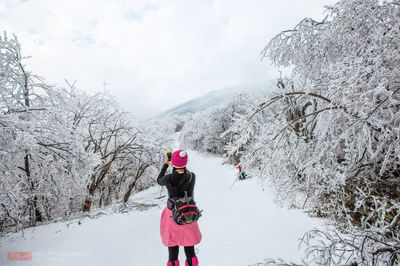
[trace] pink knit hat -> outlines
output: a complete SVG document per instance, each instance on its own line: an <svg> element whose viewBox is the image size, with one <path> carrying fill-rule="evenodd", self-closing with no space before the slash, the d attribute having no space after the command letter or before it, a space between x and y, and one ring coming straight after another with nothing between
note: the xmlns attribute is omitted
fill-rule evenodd
<svg viewBox="0 0 400 266"><path fill-rule="evenodd" d="M184 168L187 164L188 157L186 151L182 150L177 150L172 154L171 165L176 168Z"/></svg>

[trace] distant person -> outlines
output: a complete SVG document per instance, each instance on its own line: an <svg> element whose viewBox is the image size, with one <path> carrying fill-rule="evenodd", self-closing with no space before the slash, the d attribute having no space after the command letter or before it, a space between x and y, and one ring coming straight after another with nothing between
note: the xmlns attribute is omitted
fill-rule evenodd
<svg viewBox="0 0 400 266"><path fill-rule="evenodd" d="M238 174L240 180L246 179L246 175L244 171L242 169L240 162L238 162L234 164L238 169L239 173L238 171Z"/></svg>
<svg viewBox="0 0 400 266"><path fill-rule="evenodd" d="M167 266L179 266L179 262L178 258L179 252L179 246L184 246L184 250L186 255L186 261L185 266L198 266L199 263L195 253L194 245L200 243L202 236L196 221L189 224L180 225L175 222L172 217L172 213L170 204L178 199L185 197L185 191L188 197L193 197L193 194L195 182L195 174L187 170L186 168L188 157L187 153L183 150L176 150L171 157L171 164L173 167L173 172L170 174L165 174L170 162L167 155L161 171L157 179L159 185L167 187L169 197L167 206L163 211L161 218L160 231L163 244L168 247L169 253L169 258Z"/></svg>

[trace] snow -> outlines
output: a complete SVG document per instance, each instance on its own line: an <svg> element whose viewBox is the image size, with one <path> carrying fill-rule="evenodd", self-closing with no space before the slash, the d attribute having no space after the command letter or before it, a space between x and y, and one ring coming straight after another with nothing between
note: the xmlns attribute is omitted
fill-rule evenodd
<svg viewBox="0 0 400 266"><path fill-rule="evenodd" d="M199 225L203 235L202 242L195 247L201 265L242 265L250 265L262 262L267 258L282 258L288 261L300 263L303 252L298 248L299 240L307 230L324 227L323 220L308 217L303 211L281 208L274 203L272 191L267 187L262 187L255 178L234 183L238 171L234 167L222 164L222 159L190 151L188 169L196 173L195 197L199 207L204 210ZM132 211L125 213L114 213L96 218L84 218L67 222L61 222L28 229L21 233L11 234L0 240L0 265L82 265L137 265L143 266L166 265L168 253L167 248L162 245L159 233L160 216L167 198L157 199L160 195L160 187L157 186L131 196L130 202L156 203L160 205L143 211ZM23 251L32 252L32 261L7 261L8 251ZM185 261L182 247L180 253L181 265ZM161 193L166 194L165 188Z"/></svg>

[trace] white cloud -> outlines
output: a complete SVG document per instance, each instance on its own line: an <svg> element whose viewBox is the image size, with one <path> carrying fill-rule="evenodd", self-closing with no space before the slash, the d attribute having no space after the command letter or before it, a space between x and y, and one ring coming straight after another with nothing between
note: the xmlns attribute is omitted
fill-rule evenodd
<svg viewBox="0 0 400 266"><path fill-rule="evenodd" d="M107 88L116 96L124 108L140 116L154 114L171 106L200 95L208 91L237 85L262 84L274 75L274 70L268 66L268 62L260 62L260 52L270 38L282 30L292 27L304 17L322 18L323 4L333 4L334 0L250 0L246 1L232 0L202 0L138 1L73 0L65 1L43 0L31 0L20 2L13 0L1 0L0 5L0 24L7 32L16 34L22 44L24 54L34 57L26 62L29 68L48 79L48 81L62 85L64 79L77 80L78 86L91 92L101 90L105 81L110 84Z"/></svg>

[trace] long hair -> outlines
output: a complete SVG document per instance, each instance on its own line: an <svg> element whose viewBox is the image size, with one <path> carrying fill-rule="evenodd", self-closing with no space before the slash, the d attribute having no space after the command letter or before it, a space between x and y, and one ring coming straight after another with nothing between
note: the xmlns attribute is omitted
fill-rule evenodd
<svg viewBox="0 0 400 266"><path fill-rule="evenodd" d="M177 169L183 169L185 174L187 171L186 167L182 168L177 168L173 167L173 171L171 172L176 172Z"/></svg>

